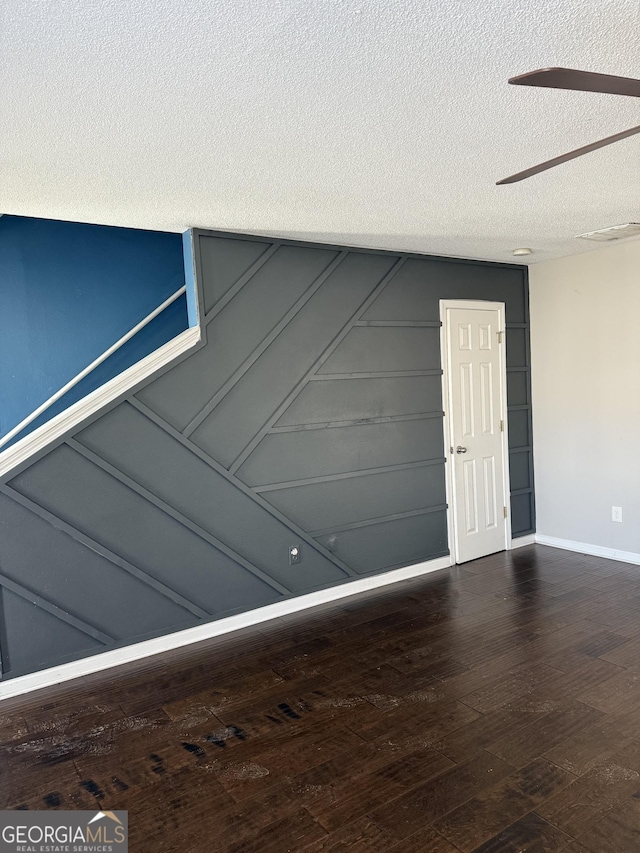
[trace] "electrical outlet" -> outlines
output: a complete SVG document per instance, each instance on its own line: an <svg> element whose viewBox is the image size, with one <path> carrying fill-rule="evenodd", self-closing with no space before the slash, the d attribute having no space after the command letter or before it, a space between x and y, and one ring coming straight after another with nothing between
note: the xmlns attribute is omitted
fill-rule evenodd
<svg viewBox="0 0 640 853"><path fill-rule="evenodd" d="M289 548L289 564L294 565L299 564L302 560L302 550L300 545L290 545Z"/></svg>
<svg viewBox="0 0 640 853"><path fill-rule="evenodd" d="M621 507L612 506L611 515L612 521L614 522L623 523L622 511Z"/></svg>

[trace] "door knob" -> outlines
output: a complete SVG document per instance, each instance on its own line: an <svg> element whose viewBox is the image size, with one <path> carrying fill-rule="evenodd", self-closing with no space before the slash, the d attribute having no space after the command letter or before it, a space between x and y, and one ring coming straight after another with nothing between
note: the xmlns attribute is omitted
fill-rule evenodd
<svg viewBox="0 0 640 853"><path fill-rule="evenodd" d="M458 446L456 448L456 453L458 454L462 454L467 452L467 448L466 447Z"/></svg>

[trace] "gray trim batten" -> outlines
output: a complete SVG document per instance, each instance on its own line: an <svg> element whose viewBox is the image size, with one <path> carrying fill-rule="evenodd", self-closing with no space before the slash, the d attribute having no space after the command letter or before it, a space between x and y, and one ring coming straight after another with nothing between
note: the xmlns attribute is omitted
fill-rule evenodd
<svg viewBox="0 0 640 853"><path fill-rule="evenodd" d="M211 618L212 614L186 598L174 590L92 538L30 499L6 485L0 488L0 491L56 528L69 535L76 541L108 560L172 601L201 619Z"/></svg>
<svg viewBox="0 0 640 853"><path fill-rule="evenodd" d="M357 318L362 315L400 270L405 262L405 258L400 258L353 314L351 318L316 360L303 378L299 380L285 400L278 406L267 421L244 449L236 458L230 467L231 473L235 473L246 460L282 414L287 409L309 380L328 359L351 330Z"/></svg>
<svg viewBox="0 0 640 853"><path fill-rule="evenodd" d="M66 443L72 449L80 454L124 485L204 540L209 543L277 591L288 595L291 591L282 585L206 530L130 477L76 440L68 439Z"/></svg>

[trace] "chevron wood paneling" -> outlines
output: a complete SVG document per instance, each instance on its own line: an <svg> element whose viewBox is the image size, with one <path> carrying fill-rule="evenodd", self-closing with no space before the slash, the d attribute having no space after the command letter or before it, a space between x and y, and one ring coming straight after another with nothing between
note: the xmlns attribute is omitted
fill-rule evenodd
<svg viewBox="0 0 640 853"><path fill-rule="evenodd" d="M196 231L195 240L203 334L201 347L10 476L0 488L0 645L4 678L242 611L368 574L434 558L447 552L438 299L481 298L506 301L510 433L516 532L533 530L527 289L524 268L430 258ZM302 563L290 567L287 553L292 544L302 547Z"/></svg>

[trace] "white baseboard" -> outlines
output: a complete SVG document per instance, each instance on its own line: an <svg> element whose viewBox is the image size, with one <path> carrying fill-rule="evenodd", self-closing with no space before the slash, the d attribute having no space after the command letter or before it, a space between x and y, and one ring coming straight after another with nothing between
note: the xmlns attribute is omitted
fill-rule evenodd
<svg viewBox="0 0 640 853"><path fill-rule="evenodd" d="M530 534L524 536L516 537L512 539L511 548L512 550L529 545L535 544L536 540L536 534Z"/></svg>
<svg viewBox="0 0 640 853"><path fill-rule="evenodd" d="M330 588L302 595L236 615L163 636L99 654L19 677L0 683L0 700L31 692L123 664L135 661L219 636L280 617L378 588L447 568L451 566L450 555L388 572L355 580Z"/></svg>
<svg viewBox="0 0 640 853"><path fill-rule="evenodd" d="M553 537L542 534L535 534L535 542L539 544L580 553L606 558L622 562L640 565L640 553L630 552L618 550L581 542Z"/></svg>

